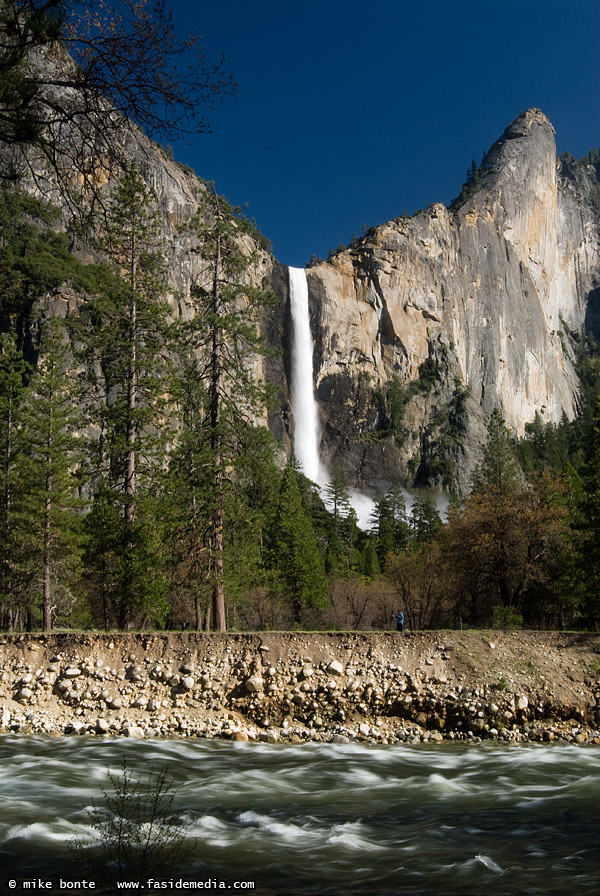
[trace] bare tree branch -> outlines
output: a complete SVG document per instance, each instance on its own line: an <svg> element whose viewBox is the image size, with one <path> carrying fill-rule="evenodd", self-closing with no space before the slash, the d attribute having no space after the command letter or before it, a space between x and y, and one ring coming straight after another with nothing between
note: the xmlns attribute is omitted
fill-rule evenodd
<svg viewBox="0 0 600 896"><path fill-rule="evenodd" d="M94 198L115 168L122 168L130 157L132 145L143 146L138 128L153 140L177 139L210 130L204 113L237 88L224 72L222 56L214 65L207 62L197 33L180 40L164 0L121 0L117 7L102 0L0 0L0 182L28 177L39 187L52 183L73 206L81 205L86 196Z"/></svg>

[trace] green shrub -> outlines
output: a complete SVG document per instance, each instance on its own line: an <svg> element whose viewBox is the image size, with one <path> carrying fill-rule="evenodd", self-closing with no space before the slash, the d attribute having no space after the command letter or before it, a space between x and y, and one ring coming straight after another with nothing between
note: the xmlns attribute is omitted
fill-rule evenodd
<svg viewBox="0 0 600 896"><path fill-rule="evenodd" d="M493 628L504 630L518 630L522 629L523 623L523 617L514 606L497 606L493 608Z"/></svg>

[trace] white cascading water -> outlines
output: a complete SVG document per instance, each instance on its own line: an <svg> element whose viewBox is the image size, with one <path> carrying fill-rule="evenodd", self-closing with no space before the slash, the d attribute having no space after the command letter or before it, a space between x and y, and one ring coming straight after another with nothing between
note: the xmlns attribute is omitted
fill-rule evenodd
<svg viewBox="0 0 600 896"><path fill-rule="evenodd" d="M292 348L291 352L292 368L291 403L294 422L294 453L305 475L320 486L325 485L328 479L328 473L320 461L319 452L320 435L317 404L315 399L313 380L313 343L311 334L308 301L308 289L305 269L289 267L290 304L292 323Z"/></svg>
<svg viewBox="0 0 600 896"><path fill-rule="evenodd" d="M320 434L317 403L314 395L313 373L313 349L308 302L308 287L305 269L289 267L290 304L292 321L292 347L291 352L292 366L291 403L294 420L294 453L305 475L322 489L330 480L329 470L321 463L319 452ZM363 529L368 529L375 503L369 496L356 489L349 489L350 502L357 515L358 525ZM448 502L444 493L435 498L441 516L445 512ZM406 505L409 514L415 497L403 488Z"/></svg>
<svg viewBox="0 0 600 896"><path fill-rule="evenodd" d="M318 408L314 393L313 374L313 342L310 327L306 273L305 269L289 267L290 305L292 321L292 368L291 403L294 420L294 453L305 475L322 488L329 482L329 472L321 462L319 454L320 433L318 417ZM353 488L349 493L350 501L356 512L359 526L366 529L374 506L372 499Z"/></svg>

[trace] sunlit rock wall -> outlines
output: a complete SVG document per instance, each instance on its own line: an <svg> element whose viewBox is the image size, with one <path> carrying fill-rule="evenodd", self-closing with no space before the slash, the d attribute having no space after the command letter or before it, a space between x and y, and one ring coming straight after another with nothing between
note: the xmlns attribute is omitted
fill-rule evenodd
<svg viewBox="0 0 600 896"><path fill-rule="evenodd" d="M453 444L445 448L462 488L466 488L485 438L484 418L497 406L516 435L539 412L544 420L557 422L564 411L570 419L577 408L578 385L569 333L595 321L600 269L598 216L582 184L557 160L553 127L540 111L532 108L519 117L487 154L467 195L449 209L438 203L409 219L394 220L372 230L346 250L309 269L309 285L317 335L316 379L323 423L323 453L330 460L337 455L352 481L363 484L403 477L408 482L431 477L421 463L423 453L440 434L435 425L456 394L457 382L468 388L467 411L454 426ZM419 378L419 369L428 358L437 363L437 378L433 388L414 393L406 407L406 432L403 440L374 437L382 415L372 399L361 409L360 389L367 382L382 395L394 374L406 385Z"/></svg>

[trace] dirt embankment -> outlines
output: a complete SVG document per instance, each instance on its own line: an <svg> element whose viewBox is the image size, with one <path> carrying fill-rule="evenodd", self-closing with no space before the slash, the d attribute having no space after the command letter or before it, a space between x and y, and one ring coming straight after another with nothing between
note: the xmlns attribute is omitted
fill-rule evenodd
<svg viewBox="0 0 600 896"><path fill-rule="evenodd" d="M502 741L555 740L600 744L600 634L517 632L446 632L394 633L120 634L74 634L0 636L0 731L18 733L159 736L229 737L235 739L344 741L353 739L381 742L497 739Z"/></svg>

